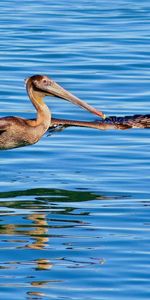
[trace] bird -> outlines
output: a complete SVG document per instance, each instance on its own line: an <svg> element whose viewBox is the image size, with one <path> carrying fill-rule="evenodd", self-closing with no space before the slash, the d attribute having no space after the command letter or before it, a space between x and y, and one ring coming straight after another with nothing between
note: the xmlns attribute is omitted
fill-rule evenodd
<svg viewBox="0 0 150 300"><path fill-rule="evenodd" d="M52 96L64 99L73 103L104 119L105 115L100 111L81 100L62 87L52 79L45 75L33 75L25 80L25 83L28 96L31 101L37 112L36 118L32 119L27 119L19 117L13 116L0 117L0 150L6 150L25 146L30 145L37 143L49 128L60 123L60 120L52 119L52 115L50 110L43 100L44 96ZM67 121L66 124L67 127Z"/></svg>

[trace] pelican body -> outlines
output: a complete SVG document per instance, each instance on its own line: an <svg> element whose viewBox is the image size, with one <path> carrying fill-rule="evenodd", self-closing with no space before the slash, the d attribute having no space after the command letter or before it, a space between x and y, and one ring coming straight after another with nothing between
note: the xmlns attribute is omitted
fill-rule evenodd
<svg viewBox="0 0 150 300"><path fill-rule="evenodd" d="M97 110L83 101L78 98L63 88L54 81L46 76L39 75L35 75L25 80L28 95L37 112L37 115L35 119L26 119L19 117L12 116L0 118L0 150L5 150L24 146L34 144L39 141L39 140L53 123L51 116L51 112L46 104L44 103L43 98L46 96L53 96L64 99L73 103L89 111L94 114L99 116L103 118L104 117L103 113Z"/></svg>

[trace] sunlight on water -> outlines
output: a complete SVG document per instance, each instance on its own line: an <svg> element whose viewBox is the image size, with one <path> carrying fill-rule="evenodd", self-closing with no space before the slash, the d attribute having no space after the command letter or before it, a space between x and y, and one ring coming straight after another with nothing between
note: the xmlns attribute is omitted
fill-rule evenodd
<svg viewBox="0 0 150 300"><path fill-rule="evenodd" d="M0 271L0 299L70 299L74 300L125 299L150 299L149 284L149 195L150 164L149 149L149 131L145 129L99 131L95 129L74 128L72 127L42 138L36 145L7 151L1 151L0 210L1 256ZM1 62L0 85L1 116L16 115L33 119L35 112L27 97L23 79L34 74L47 74L77 96L109 115L119 116L149 113L149 86L150 68L149 57L150 5L148 0L134 2L129 0L109 1L89 1L85 0L67 3L59 0L55 3L46 0L38 2L31 0L23 2L5 0L0 3L1 25L0 64ZM53 117L94 121L93 115L60 99L47 98L46 102L53 112Z"/></svg>

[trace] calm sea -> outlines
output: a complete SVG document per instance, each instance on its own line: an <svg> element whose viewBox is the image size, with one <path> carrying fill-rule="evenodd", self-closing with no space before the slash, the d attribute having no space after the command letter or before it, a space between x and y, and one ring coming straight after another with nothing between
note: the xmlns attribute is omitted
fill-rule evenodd
<svg viewBox="0 0 150 300"><path fill-rule="evenodd" d="M0 152L0 222L0 298L7 300L13 299L42 300L103 300L150 299L150 152L149 129L133 129L125 131L100 131L92 129L69 128L49 136L45 135L37 145ZM0 116L16 115L28 118L34 117L35 111L27 97L24 85L24 78L36 74L47 74L76 95L107 114L121 116L149 112L150 80L150 0L136 1L129 0L105 1L101 0L51 1L36 1L32 0L18 1L2 0L0 6ZM83 120L95 120L91 114L60 99L47 98L47 104L52 110L54 117Z"/></svg>

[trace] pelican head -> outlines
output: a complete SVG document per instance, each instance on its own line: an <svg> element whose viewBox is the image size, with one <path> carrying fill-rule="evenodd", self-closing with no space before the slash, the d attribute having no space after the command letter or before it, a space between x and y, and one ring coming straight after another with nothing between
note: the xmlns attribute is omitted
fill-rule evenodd
<svg viewBox="0 0 150 300"><path fill-rule="evenodd" d="M104 114L93 107L89 105L85 102L81 100L62 87L53 80L47 76L43 75L35 75L31 77L30 77L25 80L26 86L28 86L32 87L33 91L37 93L40 97L49 96L57 97L71 102L74 104L79 106L90 112L103 118L104 118Z"/></svg>

